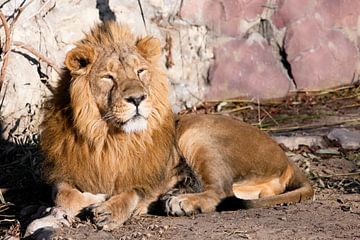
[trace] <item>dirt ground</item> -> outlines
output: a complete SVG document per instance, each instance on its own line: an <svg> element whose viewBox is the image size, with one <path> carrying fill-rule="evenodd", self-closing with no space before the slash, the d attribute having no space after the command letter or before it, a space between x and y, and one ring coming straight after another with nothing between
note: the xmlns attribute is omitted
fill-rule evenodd
<svg viewBox="0 0 360 240"><path fill-rule="evenodd" d="M287 206L279 206L263 209L256 209L195 215L191 217L169 217L147 216L134 218L130 220L121 228L111 233L96 230L90 223L82 223L72 228L64 228L55 232L55 239L131 239L214 239L360 239L360 179L351 177L334 177L323 179L324 186L317 188L315 200ZM353 162L340 158L322 159L316 163L312 162L311 167L313 172L322 173L343 174L351 172L359 168ZM319 182L315 180L313 184L318 187Z"/></svg>
<svg viewBox="0 0 360 240"><path fill-rule="evenodd" d="M97 231L93 228L88 226L81 226L77 228L68 228L58 231L55 236L59 239L118 239L236 239L356 239L360 238L359 226L360 222L359 201L359 197L352 194L340 194L333 191L325 191L317 194L317 201L283 207L283 206L266 209L254 209L243 211L207 214L203 214L192 217L143 217L129 221L125 226L112 233Z"/></svg>
<svg viewBox="0 0 360 240"><path fill-rule="evenodd" d="M318 152L316 148L302 146L297 150L287 152L290 158L302 168L310 179L316 190L315 200L286 206L278 206L262 209L255 209L194 215L190 217L178 217L144 216L132 218L116 231L108 232L97 230L90 222L77 222L71 227L66 227L56 230L52 237L56 239L156 239L309 239L360 239L360 149L353 151L346 151L334 143L329 143L331 151ZM23 235L27 225L40 207L51 206L50 197L51 193L50 188L42 183L39 176L39 164L41 157L36 144L15 144L3 142L0 145L0 191L4 194L0 194L0 240L18 239ZM334 127L343 127L359 130L360 109L359 86L355 93L351 92L344 95L336 93L330 101L326 94L312 100L320 103L317 109L313 109L314 104L306 99L300 104L293 104L296 100L280 105L263 105L249 110L253 112L238 112L233 109L244 109L248 107L239 104L229 103L223 104L224 114L228 114L254 124L258 123L265 127L269 127L269 133L277 135L319 135L324 136ZM219 107L219 104L199 108L194 110L210 112ZM344 103L342 99L348 100L348 96L355 96L353 102ZM336 104L336 99L340 99L343 103ZM352 106L344 110L341 106ZM323 102L331 102L328 106Z"/></svg>

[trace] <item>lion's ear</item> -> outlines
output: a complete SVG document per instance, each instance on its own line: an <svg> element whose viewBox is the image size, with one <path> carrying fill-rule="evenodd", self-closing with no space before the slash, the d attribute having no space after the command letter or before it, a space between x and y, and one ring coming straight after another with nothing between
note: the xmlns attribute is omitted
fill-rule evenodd
<svg viewBox="0 0 360 240"><path fill-rule="evenodd" d="M65 64L68 69L72 72L85 68L94 61L94 51L91 47L85 46L78 46L68 52L65 59Z"/></svg>
<svg viewBox="0 0 360 240"><path fill-rule="evenodd" d="M157 39L151 36L147 36L145 37L140 39L136 42L136 46L138 49L138 50L143 57L149 61L153 63L157 62L161 54L161 50L160 41Z"/></svg>

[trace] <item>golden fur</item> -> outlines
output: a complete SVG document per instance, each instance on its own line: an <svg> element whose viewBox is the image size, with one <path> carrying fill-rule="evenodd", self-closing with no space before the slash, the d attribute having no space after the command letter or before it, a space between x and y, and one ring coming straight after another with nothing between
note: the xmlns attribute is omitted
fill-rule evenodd
<svg viewBox="0 0 360 240"><path fill-rule="evenodd" d="M247 199L261 199L245 201L247 207L258 207L287 202L294 202L313 196L312 188L296 166L289 162L282 150L265 134L254 128L229 118L218 116L195 115L185 116L175 120L168 99L168 89L166 75L156 67L161 51L159 40L152 37L135 38L127 27L120 26L113 22L96 25L67 55L65 62L66 67L54 94L46 103L44 120L42 125L41 146L46 158L44 166L45 177L56 186L55 203L74 215L87 206L94 215L94 222L100 227L111 229L115 228L135 212L145 213L150 203L167 193L179 181L185 178L179 167L185 161L201 184L201 189L194 193L180 194L166 198L166 213L174 215L190 214L198 211L204 212L214 211L223 198L235 196Z"/></svg>

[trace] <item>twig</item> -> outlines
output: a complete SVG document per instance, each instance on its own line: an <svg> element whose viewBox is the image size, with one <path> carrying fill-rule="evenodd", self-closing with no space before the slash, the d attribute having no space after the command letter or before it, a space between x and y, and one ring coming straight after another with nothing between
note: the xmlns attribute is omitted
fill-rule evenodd
<svg viewBox="0 0 360 240"><path fill-rule="evenodd" d="M221 111L213 113L213 114L217 115L226 114L232 113L244 110L249 109L253 110L254 109L253 106L247 105L249 106L239 107L238 107L228 110Z"/></svg>
<svg viewBox="0 0 360 240"><path fill-rule="evenodd" d="M140 9L141 15L145 29L145 30L148 34L147 27L144 14L141 2L141 0L138 0L138 4Z"/></svg>
<svg viewBox="0 0 360 240"><path fill-rule="evenodd" d="M2 219L1 221L0 219L0 223L10 222L14 222L18 220L14 219ZM15 218L15 215L12 215L8 216L3 216L6 217L11 217ZM1 217L3 217L2 215Z"/></svg>
<svg viewBox="0 0 360 240"><path fill-rule="evenodd" d="M6 204L5 198L3 196L2 191L4 190L0 189L0 201L2 204Z"/></svg>
<svg viewBox="0 0 360 240"><path fill-rule="evenodd" d="M257 106L258 120L258 125L260 128L261 130L262 128L262 122L263 120L261 118L260 103L259 98L257 98Z"/></svg>
<svg viewBox="0 0 360 240"><path fill-rule="evenodd" d="M340 109L351 108L360 107L360 103L356 104L347 105L340 107Z"/></svg>
<svg viewBox="0 0 360 240"><path fill-rule="evenodd" d="M356 171L358 172L346 173L342 173L336 174L326 175L322 176L322 175L316 177L323 178L330 178L334 177L349 176L353 176L360 175L360 171Z"/></svg>
<svg viewBox="0 0 360 240"><path fill-rule="evenodd" d="M9 26L4 15L0 9L0 17L2 24L4 28L6 39L5 46L3 50L3 64L1 69L0 78L0 91L1 91L3 83L4 83L6 72L7 67L8 63L8 58L9 54L8 54L10 49L11 33Z"/></svg>
<svg viewBox="0 0 360 240"><path fill-rule="evenodd" d="M290 131L305 130L310 129L323 128L336 126L346 124L356 124L354 125L360 124L360 118L355 118L357 119L350 119L332 123L324 124L315 124L299 126L286 127L280 128L272 128L264 129L262 130L274 132Z"/></svg>
<svg viewBox="0 0 360 240"><path fill-rule="evenodd" d="M350 99L358 97L360 93L356 93L358 94L355 94L348 96L336 98L332 100L327 101L327 104L337 102L337 101Z"/></svg>
<svg viewBox="0 0 360 240"><path fill-rule="evenodd" d="M166 60L165 65L167 69L168 69L175 65L173 61L172 50L172 39L171 35L167 32L165 40L166 43L164 47L164 50L168 52L167 53L165 56Z"/></svg>
<svg viewBox="0 0 360 240"><path fill-rule="evenodd" d="M29 0L27 4L25 4L14 11L17 11L18 12L16 16L14 18L10 25L10 28L13 29L13 25L14 26L16 22L19 18L21 14L27 6L29 6L33 1L34 0Z"/></svg>
<svg viewBox="0 0 360 240"><path fill-rule="evenodd" d="M279 125L279 124L271 115L266 109L262 109L270 118L278 127Z"/></svg>
<svg viewBox="0 0 360 240"><path fill-rule="evenodd" d="M13 44L14 46L22 48L26 50L32 54L37 57L41 60L45 62L49 65L59 74L61 73L61 70L57 64L47 57L42 54L38 51L32 47L25 44L25 43L17 41L14 41Z"/></svg>
<svg viewBox="0 0 360 240"><path fill-rule="evenodd" d="M30 19L34 17L40 13L46 6L47 5L49 4L51 0L47 0L44 4L43 2L43 5L34 13L29 17L26 19ZM56 5L56 2L55 3Z"/></svg>
<svg viewBox="0 0 360 240"><path fill-rule="evenodd" d="M216 103L223 102L238 103L253 103L253 101L252 100L242 99L224 99L220 100L206 100L207 103Z"/></svg>

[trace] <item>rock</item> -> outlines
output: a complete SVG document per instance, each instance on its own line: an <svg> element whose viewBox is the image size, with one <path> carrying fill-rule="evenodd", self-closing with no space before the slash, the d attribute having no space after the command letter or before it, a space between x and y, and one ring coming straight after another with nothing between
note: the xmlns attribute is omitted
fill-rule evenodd
<svg viewBox="0 0 360 240"><path fill-rule="evenodd" d="M274 25L278 28L282 28L286 27L296 21L298 21L308 15L315 16L313 15L314 7L314 0L305 0L301 1L295 0L278 0L277 8L272 18Z"/></svg>
<svg viewBox="0 0 360 240"><path fill-rule="evenodd" d="M352 150L360 149L360 131L358 130L351 130L343 128L334 128L327 136L327 138L331 140L336 141L340 144L342 148Z"/></svg>
<svg viewBox="0 0 360 240"><path fill-rule="evenodd" d="M247 39L239 39L231 40L215 48L215 64L211 67L209 76L210 82L210 86L207 90L206 95L206 99L221 99L242 96L247 96L250 98L259 98L261 99L282 97L286 95L290 87L290 83L286 75L285 71L279 63L274 55L271 46L260 34L254 33Z"/></svg>
<svg viewBox="0 0 360 240"><path fill-rule="evenodd" d="M275 13L272 18L273 22L277 28L282 28L288 26L295 22L309 17L319 19L322 25L327 28L331 28L335 26L340 28L347 27L356 27L358 23L358 19L360 10L360 2L351 0L305 0L301 1L295 0L278 0L277 8Z"/></svg>
<svg viewBox="0 0 360 240"><path fill-rule="evenodd" d="M199 25L205 25L219 34L222 34L230 36L238 36L244 34L247 29L242 28L246 23L258 21L261 14L264 10L264 6L268 0L254 0L250 1L246 0L222 0L218 1L208 0L202 0L196 1L184 0L180 10L180 17L184 20L192 24Z"/></svg>
<svg viewBox="0 0 360 240"><path fill-rule="evenodd" d="M195 104L201 99L203 99L205 83L208 76L209 67L213 60L213 52L209 47L209 38L208 31L205 26L194 26L190 28L182 29L182 28L177 31L167 31L161 34L168 36L168 42L171 41L172 47L167 50L163 59L163 64L167 61L172 61L174 64L167 69L167 73L171 84L171 95L170 99L174 105L174 109L176 112L185 106L190 107Z"/></svg>
<svg viewBox="0 0 360 240"><path fill-rule="evenodd" d="M291 66L293 78L298 89L319 89L335 87L336 86L350 84L356 78L357 64L359 56L357 49L343 33L335 30L327 30L322 28L316 19L305 18L304 20L295 23L289 26L285 40L285 48L288 55L288 60Z"/></svg>
<svg viewBox="0 0 360 240"><path fill-rule="evenodd" d="M325 148L323 149L318 149L316 152L316 154L327 155L339 155L341 154L338 149L339 148Z"/></svg>
<svg viewBox="0 0 360 240"><path fill-rule="evenodd" d="M360 10L360 1L346 0L334 0L330 1L326 0L316 0L315 10L321 17L321 21L324 26L330 28L334 27L341 28L352 28L358 26L358 22Z"/></svg>
<svg viewBox="0 0 360 240"><path fill-rule="evenodd" d="M276 136L272 138L277 142L277 143L282 144L287 148L290 150L296 150L301 145L305 145L311 147L320 147L322 148L326 146L326 144L324 140L321 136L289 136L291 137L283 136Z"/></svg>
<svg viewBox="0 0 360 240"><path fill-rule="evenodd" d="M25 144L33 144L36 140L38 131L38 127L41 121L40 110L44 97L51 94L47 86L56 84L58 79L57 73L45 63L39 60L26 50L17 47L9 53L9 63L6 76L6 81L1 91L0 96L2 100L1 113L2 117L1 121L3 138L7 140ZM13 30L12 40L25 43L55 62L60 66L62 66L66 52L73 47L72 43L78 40L83 36L83 32L88 30L94 23L99 22L98 10L95 8L96 4L96 0L86 1L73 1L69 0L59 1L50 0L50 1L33 1L33 2L26 7L18 19ZM16 1L7 1L1 9L8 16L14 13L20 3ZM3 32L1 29L0 34L0 39L3 40Z"/></svg>
<svg viewBox="0 0 360 240"><path fill-rule="evenodd" d="M316 89L331 88L336 86L350 84L357 79L358 71L359 54L357 49L358 35L353 29L356 28L359 16L360 8L360 4L358 1L336 0L332 1L316 0L297 1L295 0L281 0L279 3L279 8L272 17L275 26L279 28L286 28L284 43L284 47L286 52L288 61L291 66L292 74L295 83L298 89Z"/></svg>

